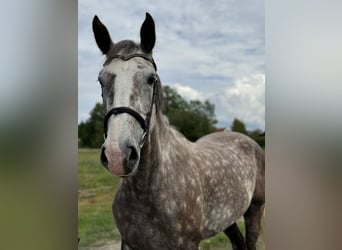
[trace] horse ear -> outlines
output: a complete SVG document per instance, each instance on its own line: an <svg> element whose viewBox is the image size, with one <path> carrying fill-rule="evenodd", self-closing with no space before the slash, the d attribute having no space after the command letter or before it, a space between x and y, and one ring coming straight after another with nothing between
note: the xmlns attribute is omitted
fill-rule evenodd
<svg viewBox="0 0 342 250"><path fill-rule="evenodd" d="M97 16L96 14L93 19L92 26L96 42L103 54L107 54L112 45L113 44L109 33L105 25L102 24L102 23Z"/></svg>
<svg viewBox="0 0 342 250"><path fill-rule="evenodd" d="M148 13L146 13L146 16L141 28L140 33L141 43L140 41L140 46L144 52L149 53L151 52L155 44L156 37L155 32L155 25L152 16Z"/></svg>

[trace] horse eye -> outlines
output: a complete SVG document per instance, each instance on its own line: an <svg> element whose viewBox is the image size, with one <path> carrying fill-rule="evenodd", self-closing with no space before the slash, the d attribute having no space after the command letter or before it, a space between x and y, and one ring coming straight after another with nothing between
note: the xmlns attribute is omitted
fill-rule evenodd
<svg viewBox="0 0 342 250"><path fill-rule="evenodd" d="M150 85L154 84L157 80L155 76L150 76L148 79L147 83Z"/></svg>

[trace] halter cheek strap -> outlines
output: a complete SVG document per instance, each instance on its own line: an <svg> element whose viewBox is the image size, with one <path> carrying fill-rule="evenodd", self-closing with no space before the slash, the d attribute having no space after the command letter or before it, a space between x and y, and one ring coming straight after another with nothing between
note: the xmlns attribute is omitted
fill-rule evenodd
<svg viewBox="0 0 342 250"><path fill-rule="evenodd" d="M157 77L156 81L154 82L153 83L153 91L152 100L149 112L147 114L145 119L136 111L133 109L129 107L116 107L109 110L105 116L104 121L104 135L105 139L107 137L108 123L109 118L113 115L117 115L119 114L126 113L130 115L135 118L135 119L139 124L143 130L144 131L140 140L140 148L144 145L145 141L148 136L149 132L150 121L152 113L153 105L155 102L157 90L157 83L159 78ZM126 61L134 57L141 57L151 62L156 70L157 69L155 64L153 60L145 55L141 54L131 54L133 55L125 56L127 57L120 55L115 55L107 59L108 60L104 63L106 64L111 60L114 58L119 58Z"/></svg>

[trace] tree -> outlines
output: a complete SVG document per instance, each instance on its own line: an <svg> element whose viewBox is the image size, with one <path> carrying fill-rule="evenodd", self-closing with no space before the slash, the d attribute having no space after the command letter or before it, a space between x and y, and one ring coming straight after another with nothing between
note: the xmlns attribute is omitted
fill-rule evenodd
<svg viewBox="0 0 342 250"><path fill-rule="evenodd" d="M246 129L245 124L240 120L236 118L233 121L231 128L232 131L243 133L243 134L248 135L248 133Z"/></svg>
<svg viewBox="0 0 342 250"><path fill-rule="evenodd" d="M255 130L248 132L248 135L254 140L263 148L265 148L265 132L263 132L259 129L255 129Z"/></svg>
<svg viewBox="0 0 342 250"><path fill-rule="evenodd" d="M265 148L265 132L263 132L259 129L256 129L252 131L248 131L246 130L244 122L236 118L233 121L231 128L232 131L239 132L244 134L248 136L258 143L262 148Z"/></svg>
<svg viewBox="0 0 342 250"><path fill-rule="evenodd" d="M163 89L165 108L165 113L169 120L171 125L175 127L179 131L187 138L192 141L194 141L204 135L215 131L215 124L217 123L214 112L215 106L208 101L202 102L198 100L187 101L178 94L176 90L166 85Z"/></svg>
<svg viewBox="0 0 342 250"><path fill-rule="evenodd" d="M198 100L191 100L189 104L190 108L189 106L190 111L206 119L213 128L217 121L215 117L215 105L210 103L208 100L204 100L206 101L203 103Z"/></svg>
<svg viewBox="0 0 342 250"><path fill-rule="evenodd" d="M90 118L85 122L81 122L78 127L79 146L82 147L86 147L97 148L101 146L103 142L103 129L104 109L102 104L98 103L97 103L90 113Z"/></svg>
<svg viewBox="0 0 342 250"><path fill-rule="evenodd" d="M180 96L175 89L172 88L168 86L164 86L163 88L164 106L164 110L165 114L168 114L170 111L175 110L186 110L188 109L188 105L187 101Z"/></svg>

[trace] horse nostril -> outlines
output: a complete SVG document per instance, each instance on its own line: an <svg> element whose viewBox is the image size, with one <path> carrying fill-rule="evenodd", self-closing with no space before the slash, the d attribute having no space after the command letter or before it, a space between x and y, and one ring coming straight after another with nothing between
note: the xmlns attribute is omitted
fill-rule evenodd
<svg viewBox="0 0 342 250"><path fill-rule="evenodd" d="M139 156L137 151L134 146L129 146L128 148L127 161L129 168L135 167L134 166L137 162L139 160Z"/></svg>
<svg viewBox="0 0 342 250"><path fill-rule="evenodd" d="M101 152L100 160L101 160L102 165L108 169L108 160L105 154L105 147L102 147Z"/></svg>

